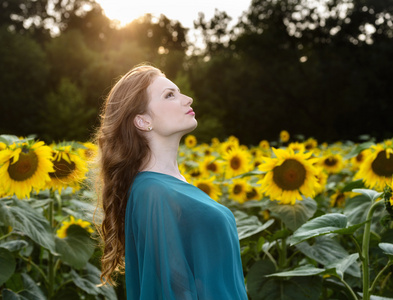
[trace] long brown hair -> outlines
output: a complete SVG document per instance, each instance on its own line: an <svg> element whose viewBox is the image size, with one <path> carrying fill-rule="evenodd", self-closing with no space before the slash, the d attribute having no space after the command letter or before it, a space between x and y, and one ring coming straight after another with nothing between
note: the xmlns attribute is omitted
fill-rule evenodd
<svg viewBox="0 0 393 300"><path fill-rule="evenodd" d="M149 147L146 138L134 125L134 119L136 115L146 113L148 102L147 88L156 76L163 76L160 70L148 65L144 65L133 68L116 83L107 97L101 117L101 125L96 134L96 141L99 147L98 165L100 170L98 183L99 191L99 209L102 209L103 217L99 230L103 244L103 254L101 260L102 267L101 280L103 284L117 285L112 277L115 271L123 272L125 266L124 262L125 248L125 214L128 192L133 181L144 160L150 153Z"/></svg>

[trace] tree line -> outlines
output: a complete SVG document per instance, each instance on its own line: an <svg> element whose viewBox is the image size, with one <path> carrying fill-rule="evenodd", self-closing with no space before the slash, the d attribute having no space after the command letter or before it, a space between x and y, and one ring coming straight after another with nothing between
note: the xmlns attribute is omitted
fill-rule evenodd
<svg viewBox="0 0 393 300"><path fill-rule="evenodd" d="M223 138L234 134L245 144L257 144L261 139L275 140L281 130L286 129L294 136L313 137L321 141L328 141L349 139L355 141L366 134L379 140L392 137L393 131L390 120L392 108L393 30L393 0L336 0L312 6L308 0L252 0L248 9L234 26L230 26L231 18L223 11L216 10L214 17L207 21L202 13L194 23L195 29L202 33L205 47L197 52L187 38L188 30L178 21L169 19L163 15L158 16L146 15L118 29L104 14L101 7L93 0L0 0L0 122L0 133L21 135L35 134L46 141L77 140L88 140L96 127L102 103L114 82L136 64L149 62L158 67L186 93L194 98L194 106L199 124L195 134L200 141L208 141L213 137Z"/></svg>

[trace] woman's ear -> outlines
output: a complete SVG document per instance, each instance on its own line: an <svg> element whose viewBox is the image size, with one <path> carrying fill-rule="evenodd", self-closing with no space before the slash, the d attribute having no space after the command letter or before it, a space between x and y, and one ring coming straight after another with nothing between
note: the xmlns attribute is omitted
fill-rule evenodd
<svg viewBox="0 0 393 300"><path fill-rule="evenodd" d="M134 126L138 129L144 131L150 131L151 125L150 118L146 115L137 115L134 119Z"/></svg>

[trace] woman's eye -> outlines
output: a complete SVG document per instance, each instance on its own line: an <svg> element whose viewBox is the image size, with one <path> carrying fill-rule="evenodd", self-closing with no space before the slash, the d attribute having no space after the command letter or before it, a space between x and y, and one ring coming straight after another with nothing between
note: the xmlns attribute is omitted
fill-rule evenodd
<svg viewBox="0 0 393 300"><path fill-rule="evenodd" d="M174 97L174 93L173 92L169 92L166 96L166 98L169 98Z"/></svg>

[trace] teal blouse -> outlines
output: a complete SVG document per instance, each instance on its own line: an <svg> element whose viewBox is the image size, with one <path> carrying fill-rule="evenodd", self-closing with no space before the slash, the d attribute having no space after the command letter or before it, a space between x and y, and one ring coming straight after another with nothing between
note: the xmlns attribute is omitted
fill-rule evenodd
<svg viewBox="0 0 393 300"><path fill-rule="evenodd" d="M213 200L205 193L196 187L172 176L160 173L147 171L138 173L132 185L127 205L125 219L125 271L127 299L156 300L161 299L174 300L247 300L242 268L238 236L234 216L229 209Z"/></svg>

